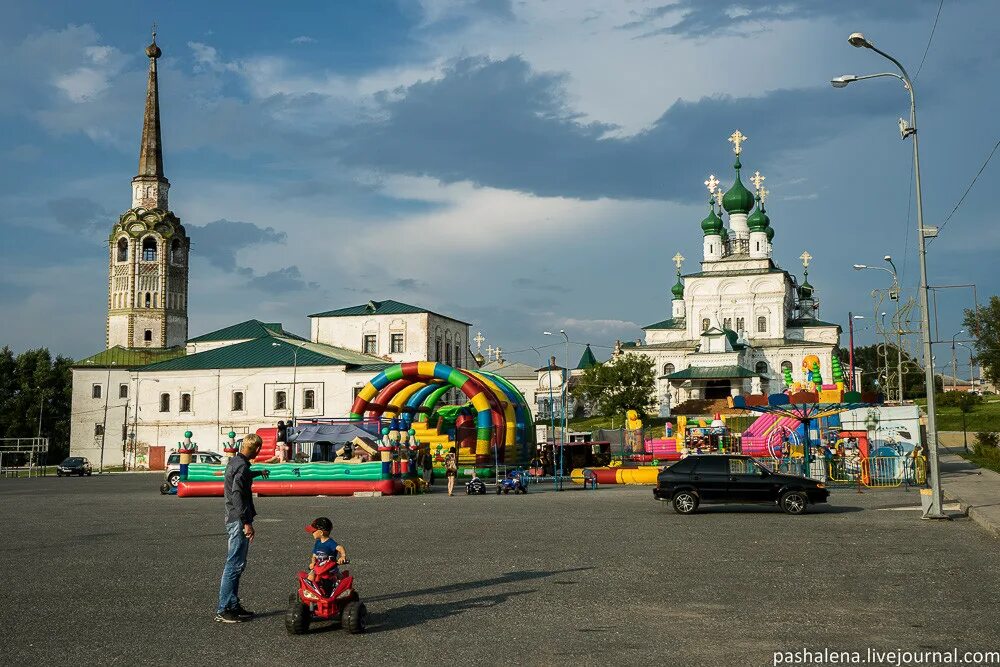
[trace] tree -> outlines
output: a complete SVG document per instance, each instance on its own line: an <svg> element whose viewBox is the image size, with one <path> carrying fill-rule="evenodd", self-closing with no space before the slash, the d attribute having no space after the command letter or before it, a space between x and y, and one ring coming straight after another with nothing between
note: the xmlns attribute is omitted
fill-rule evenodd
<svg viewBox="0 0 1000 667"><path fill-rule="evenodd" d="M47 349L26 350L15 357L7 346L0 350L0 437L35 437L39 432L39 416L41 416L41 437L50 437L48 462L59 460L68 454L72 390L71 359L59 356L53 360Z"/></svg>
<svg viewBox="0 0 1000 667"><path fill-rule="evenodd" d="M876 387L874 383L878 378L878 369L886 364L886 359L881 350L881 346L874 345L855 347L854 354L855 367L862 369L861 391L877 391L895 396L895 377L897 365L897 346L891 343L886 346L890 374L893 378L891 388ZM904 350L902 354L903 380L903 394L906 399L926 397L924 372L919 363ZM838 352L846 377L849 372L849 351L841 348ZM935 387L939 393L943 388L943 380L940 375L935 375Z"/></svg>
<svg viewBox="0 0 1000 667"><path fill-rule="evenodd" d="M603 364L587 369L572 389L574 397L596 406L597 413L607 417L624 415L627 410L634 409L644 418L655 399L655 374L653 361L645 355L631 354L622 354Z"/></svg>
<svg viewBox="0 0 1000 667"><path fill-rule="evenodd" d="M1000 297L993 295L987 305L965 310L964 327L974 339L974 348L985 379L992 384L996 385L1000 380Z"/></svg>

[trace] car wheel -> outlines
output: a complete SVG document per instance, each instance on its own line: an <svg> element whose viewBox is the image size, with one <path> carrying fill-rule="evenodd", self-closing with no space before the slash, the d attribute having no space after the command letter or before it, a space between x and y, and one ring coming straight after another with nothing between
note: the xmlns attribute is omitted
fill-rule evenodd
<svg viewBox="0 0 1000 667"><path fill-rule="evenodd" d="M688 514L692 513L697 509L699 502L698 498L693 492L687 491L682 491L673 496L672 504L675 511L679 514Z"/></svg>
<svg viewBox="0 0 1000 667"><path fill-rule="evenodd" d="M163 482L160 487L160 493L163 495L169 495L172 487L167 482Z"/></svg>
<svg viewBox="0 0 1000 667"><path fill-rule="evenodd" d="M357 634L365 632L367 625L367 610L365 604L359 601L352 601L346 605L342 613L341 622L343 627L351 634Z"/></svg>
<svg viewBox="0 0 1000 667"><path fill-rule="evenodd" d="M177 487L179 480L179 472L171 472L167 477L167 482L173 487Z"/></svg>
<svg viewBox="0 0 1000 667"><path fill-rule="evenodd" d="M86 474L87 476L91 476L92 475L92 471L87 471Z"/></svg>
<svg viewBox="0 0 1000 667"><path fill-rule="evenodd" d="M285 616L285 625L287 633L295 635L307 633L310 623L310 611L308 606L302 603L297 594L294 593L289 596L289 607Z"/></svg>
<svg viewBox="0 0 1000 667"><path fill-rule="evenodd" d="M499 495L502 493L502 487L498 485L496 489L496 494Z"/></svg>
<svg viewBox="0 0 1000 667"><path fill-rule="evenodd" d="M57 477L61 477L60 478L64 475L63 474L61 471L57 471L56 473Z"/></svg>
<svg viewBox="0 0 1000 667"><path fill-rule="evenodd" d="M805 512L807 504L807 499L806 494L800 491L790 491L783 494L780 499L779 504L782 510L786 513L792 515L799 515Z"/></svg>

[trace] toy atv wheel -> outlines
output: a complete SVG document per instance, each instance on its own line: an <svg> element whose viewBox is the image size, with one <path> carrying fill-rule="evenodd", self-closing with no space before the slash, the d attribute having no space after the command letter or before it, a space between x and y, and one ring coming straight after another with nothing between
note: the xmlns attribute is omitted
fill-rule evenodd
<svg viewBox="0 0 1000 667"><path fill-rule="evenodd" d="M501 485L498 485L496 489L496 494L499 495L501 494L503 490Z"/></svg>
<svg viewBox="0 0 1000 667"><path fill-rule="evenodd" d="M692 513L697 509L699 502L698 497L693 493L689 491L681 491L673 497L672 503L674 510L679 514L688 514Z"/></svg>
<svg viewBox="0 0 1000 667"><path fill-rule="evenodd" d="M303 634L308 632L310 621L310 611L308 606L302 603L297 594L294 593L289 596L289 607L285 616L285 626L288 633L294 635Z"/></svg>
<svg viewBox="0 0 1000 667"><path fill-rule="evenodd" d="M161 495L166 495L170 494L171 488L170 483L164 482L159 488Z"/></svg>
<svg viewBox="0 0 1000 667"><path fill-rule="evenodd" d="M791 515L799 515L805 512L807 504L807 499L806 494L800 491L790 491L783 494L780 499L779 505L784 512Z"/></svg>
<svg viewBox="0 0 1000 667"><path fill-rule="evenodd" d="M341 621L342 627L352 634L357 634L365 632L367 625L367 611L366 606L361 602L356 600L348 603L342 612Z"/></svg>

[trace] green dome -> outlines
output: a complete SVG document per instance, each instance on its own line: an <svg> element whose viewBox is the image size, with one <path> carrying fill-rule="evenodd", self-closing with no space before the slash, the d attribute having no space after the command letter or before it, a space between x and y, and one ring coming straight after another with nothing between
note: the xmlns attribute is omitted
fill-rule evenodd
<svg viewBox="0 0 1000 667"><path fill-rule="evenodd" d="M733 214L748 214L754 205L754 196L742 183L740 177L741 164L738 155L734 166L736 173L736 179L733 185L725 194L723 198L723 206L728 213Z"/></svg>
<svg viewBox="0 0 1000 667"><path fill-rule="evenodd" d="M748 216L747 222L750 232L765 232L768 225L768 220L759 205L749 217Z"/></svg>
<svg viewBox="0 0 1000 667"><path fill-rule="evenodd" d="M808 272L804 270L803 282L798 289L798 294L800 299L811 299L814 293L814 288L808 281Z"/></svg>
<svg viewBox="0 0 1000 667"><path fill-rule="evenodd" d="M773 241L774 235L774 228L769 225L768 225L765 231L767 235L768 242L770 243Z"/></svg>
<svg viewBox="0 0 1000 667"><path fill-rule="evenodd" d="M705 236L716 235L720 235L724 225L722 220L715 211L715 207L710 204L710 213L701 223L701 227L705 235Z"/></svg>
<svg viewBox="0 0 1000 667"><path fill-rule="evenodd" d="M683 299L683 295L684 289L679 273L678 272L677 281L671 289L674 299Z"/></svg>

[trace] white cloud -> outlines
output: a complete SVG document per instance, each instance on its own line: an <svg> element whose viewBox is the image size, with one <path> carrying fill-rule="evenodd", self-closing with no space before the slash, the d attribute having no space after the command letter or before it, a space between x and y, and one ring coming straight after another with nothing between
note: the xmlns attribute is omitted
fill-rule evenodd
<svg viewBox="0 0 1000 667"><path fill-rule="evenodd" d="M314 43L317 41L313 38L305 35L301 35L289 40L293 44L305 44Z"/></svg>

